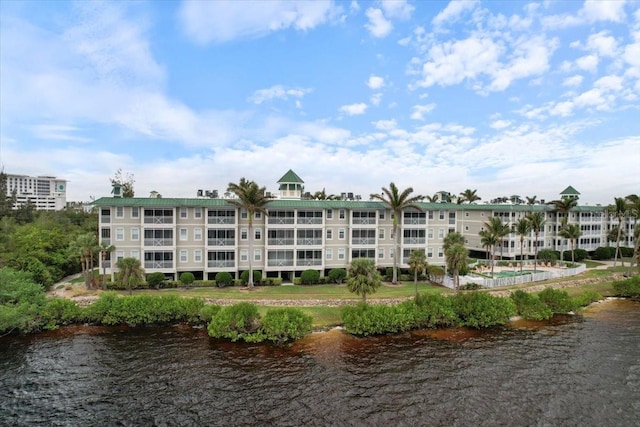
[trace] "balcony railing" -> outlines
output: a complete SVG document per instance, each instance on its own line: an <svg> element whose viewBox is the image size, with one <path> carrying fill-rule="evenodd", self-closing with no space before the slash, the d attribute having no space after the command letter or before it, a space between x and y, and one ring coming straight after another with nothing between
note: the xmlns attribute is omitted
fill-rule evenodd
<svg viewBox="0 0 640 427"><path fill-rule="evenodd" d="M322 259L298 259L297 262L297 266L318 266L322 265Z"/></svg>
<svg viewBox="0 0 640 427"><path fill-rule="evenodd" d="M147 224L173 224L173 217L157 216L151 217L145 216L144 219L144 223Z"/></svg>
<svg viewBox="0 0 640 427"><path fill-rule="evenodd" d="M209 246L234 246L235 244L235 239L227 238L211 238L207 240L208 247Z"/></svg>
<svg viewBox="0 0 640 427"><path fill-rule="evenodd" d="M322 224L322 218L320 217L306 217L300 218L301 217L297 218L297 224L301 225L314 224Z"/></svg>
<svg viewBox="0 0 640 427"><path fill-rule="evenodd" d="M403 243L404 244L414 245L419 244L424 244L426 243L426 239L423 237L412 237L408 238L404 238Z"/></svg>
<svg viewBox="0 0 640 427"><path fill-rule="evenodd" d="M293 259L284 259L286 260L278 259L270 259L272 260L268 260L267 265L271 267L289 266L293 266Z"/></svg>
<svg viewBox="0 0 640 427"><path fill-rule="evenodd" d="M359 225L375 225L376 223L376 219L375 217L373 218L353 218L352 220L352 224Z"/></svg>
<svg viewBox="0 0 640 427"><path fill-rule="evenodd" d="M371 245L375 244L375 238L370 237L368 238L352 238L352 244L355 245Z"/></svg>
<svg viewBox="0 0 640 427"><path fill-rule="evenodd" d="M294 245L294 239L292 238L269 238L268 241L268 245L279 246L290 246Z"/></svg>
<svg viewBox="0 0 640 427"><path fill-rule="evenodd" d="M110 245L111 243L111 239L109 238L102 238L101 242L105 244L106 245Z"/></svg>
<svg viewBox="0 0 640 427"><path fill-rule="evenodd" d="M235 224L235 217L208 217L208 224Z"/></svg>
<svg viewBox="0 0 640 427"><path fill-rule="evenodd" d="M147 269L162 269L173 268L173 261L145 261L144 264L144 268Z"/></svg>
<svg viewBox="0 0 640 427"><path fill-rule="evenodd" d="M231 268L235 267L235 260L209 260L207 264L208 267L213 268Z"/></svg>
<svg viewBox="0 0 640 427"><path fill-rule="evenodd" d="M322 238L300 238L298 239L297 240L297 245L322 245Z"/></svg>
<svg viewBox="0 0 640 427"><path fill-rule="evenodd" d="M283 224L294 224L294 218L292 217L269 217L268 222L270 224L280 225Z"/></svg>
<svg viewBox="0 0 640 427"><path fill-rule="evenodd" d="M173 246L173 239L157 239L153 238L155 239L144 239L144 245L147 246Z"/></svg>
<svg viewBox="0 0 640 427"><path fill-rule="evenodd" d="M101 223L110 223L111 221L111 217L109 216L104 216L102 217L101 218Z"/></svg>
<svg viewBox="0 0 640 427"><path fill-rule="evenodd" d="M418 225L422 224L422 225L426 224L426 218L422 217L421 218L417 218L411 217L413 218L404 218L404 225Z"/></svg>

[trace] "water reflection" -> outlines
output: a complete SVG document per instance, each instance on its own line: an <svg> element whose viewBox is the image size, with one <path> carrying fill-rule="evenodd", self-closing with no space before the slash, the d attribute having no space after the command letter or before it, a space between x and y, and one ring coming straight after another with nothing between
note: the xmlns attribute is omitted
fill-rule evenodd
<svg viewBox="0 0 640 427"><path fill-rule="evenodd" d="M552 322L516 322L506 327L488 330L453 329L420 331L385 337L355 338L339 330L313 334L295 343L281 346L229 343L208 338L204 329L194 330L185 326L147 329L73 327L37 336L4 338L0 342L0 425L24 426L39 425L253 425L438 425L455 426L482 425L594 425L636 426L640 413L640 304L627 301L611 301L591 307L584 315L556 317Z"/></svg>

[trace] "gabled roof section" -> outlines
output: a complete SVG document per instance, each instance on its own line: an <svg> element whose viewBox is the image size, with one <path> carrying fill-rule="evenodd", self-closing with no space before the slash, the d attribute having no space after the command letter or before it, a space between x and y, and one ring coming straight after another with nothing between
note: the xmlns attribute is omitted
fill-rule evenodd
<svg viewBox="0 0 640 427"><path fill-rule="evenodd" d="M298 183L303 184L304 182L293 170L289 169L289 171L281 178L276 182L279 183Z"/></svg>
<svg viewBox="0 0 640 427"><path fill-rule="evenodd" d="M571 186L569 186L559 194L562 196L563 195L580 195L580 194L576 189Z"/></svg>

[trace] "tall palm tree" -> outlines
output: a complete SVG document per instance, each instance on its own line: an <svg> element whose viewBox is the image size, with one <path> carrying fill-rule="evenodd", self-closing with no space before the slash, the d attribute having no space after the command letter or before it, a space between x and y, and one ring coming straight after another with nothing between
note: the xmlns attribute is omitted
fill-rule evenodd
<svg viewBox="0 0 640 427"><path fill-rule="evenodd" d="M467 263L468 255L468 251L462 244L456 243L449 247L445 252L446 262L447 266L453 277L455 290L459 290L460 281L459 276L460 270L462 270Z"/></svg>
<svg viewBox="0 0 640 427"><path fill-rule="evenodd" d="M418 272L422 272L426 268L428 264L426 258L425 252L422 250L413 250L410 254L408 261L408 265L413 272L414 276L415 296L418 297L418 291L417 280Z"/></svg>
<svg viewBox="0 0 640 427"><path fill-rule="evenodd" d="M527 196L526 195L527 205L535 205L533 204L537 203L537 196L535 195L531 197Z"/></svg>
<svg viewBox="0 0 640 427"><path fill-rule="evenodd" d="M566 238L570 241L571 245L572 257L572 262L575 262L575 253L574 255L575 247L575 241L582 236L582 232L578 224L568 224L558 233L561 237Z"/></svg>
<svg viewBox="0 0 640 427"><path fill-rule="evenodd" d="M513 231L520 237L521 256L520 261L520 273L523 269L524 253L523 255L524 249L524 241L526 237L530 235L531 229L529 221L525 218L520 218L514 225Z"/></svg>
<svg viewBox="0 0 640 427"><path fill-rule="evenodd" d="M466 190L460 193L460 198L457 200L462 200L463 202L465 201L470 204L476 201L481 200L481 197L477 195L477 190L466 189Z"/></svg>
<svg viewBox="0 0 640 427"><path fill-rule="evenodd" d="M638 273L640 274L640 240L638 237L638 233L640 232L638 228L638 219L640 219L640 197L635 194L631 194L625 197L627 198L629 214L634 218L634 247L633 258L630 264L630 274L634 261L638 269Z"/></svg>
<svg viewBox="0 0 640 427"><path fill-rule="evenodd" d="M532 212L525 217L529 223L530 227L533 232L535 237L534 246L534 274L537 270L538 241L539 236L541 232L544 228L545 223L544 214L541 212Z"/></svg>
<svg viewBox="0 0 640 427"><path fill-rule="evenodd" d="M617 263L618 255L620 252L620 242L622 235L623 229L622 224L627 213L628 206L625 198L620 197L616 197L614 200L614 204L609 206L609 214L614 216L618 221L618 226L616 242L616 250L614 258L614 263L613 267L615 267ZM622 264L624 267L624 262L622 259Z"/></svg>
<svg viewBox="0 0 640 427"><path fill-rule="evenodd" d="M142 278L144 274L144 270L142 268L139 260L135 258L130 257L128 258L123 258L117 261L116 265L120 271L119 273L119 277L123 285L129 290L129 294L132 295L132 286L142 282Z"/></svg>
<svg viewBox="0 0 640 427"><path fill-rule="evenodd" d="M438 202L439 198L439 196L437 193L431 196L425 196L425 200L430 203L434 203Z"/></svg>
<svg viewBox="0 0 640 427"><path fill-rule="evenodd" d="M312 198L315 200L335 200L339 197L338 196L331 194L327 195L324 187L321 191L317 191L313 194Z"/></svg>
<svg viewBox="0 0 640 427"><path fill-rule="evenodd" d="M494 235L500 244L501 254L501 261L503 258L503 247L504 249L503 239L511 233L511 229L508 224L502 222L501 218L494 216L488 219L483 225L484 229L488 231L490 234Z"/></svg>
<svg viewBox="0 0 640 427"><path fill-rule="evenodd" d="M247 210L248 216L249 250L249 268L248 287L250 290L254 288L252 263L253 255L253 242L254 238L253 229L253 221L255 213L260 213L266 216L268 215L266 205L270 199L266 194L266 187L260 187L253 181L246 180L243 176L238 183L229 183L227 191L234 193L238 199L229 199L228 202L239 208Z"/></svg>
<svg viewBox="0 0 640 427"><path fill-rule="evenodd" d="M393 224L394 246L393 271L392 283L397 284L397 260L400 255L399 246L399 232L398 228L401 216L403 211L408 208L413 208L422 212L424 210L416 204L423 199L423 196L411 196L413 188L409 187L400 192L394 182L390 182L389 188L382 187L382 194L371 194L370 198L373 200L378 200L384 203L393 213Z"/></svg>
<svg viewBox="0 0 640 427"><path fill-rule="evenodd" d="M99 251L100 251L103 269L102 282L102 286L103 290L106 290L106 268L105 264L107 255L115 251L115 245L110 245L105 242L101 242L99 246Z"/></svg>
<svg viewBox="0 0 640 427"><path fill-rule="evenodd" d="M556 214L556 220L557 234L560 235L560 231L566 227L568 222L568 218L570 210L577 206L578 200L574 198L568 198L567 197L549 202L546 204L553 206L553 210ZM563 256L562 245L560 251L561 261L563 260ZM560 215L562 217L560 220Z"/></svg>
<svg viewBox="0 0 640 427"><path fill-rule="evenodd" d="M498 242L498 238L487 230L482 230L478 233L481 239L481 245L487 248L490 252L491 258L491 275L493 276L494 271L495 257L495 247Z"/></svg>
<svg viewBox="0 0 640 427"><path fill-rule="evenodd" d="M97 249L97 236L93 233L85 233L77 236L77 237L71 244L71 251L79 256L85 285L87 289L91 288L94 265L94 260Z"/></svg>

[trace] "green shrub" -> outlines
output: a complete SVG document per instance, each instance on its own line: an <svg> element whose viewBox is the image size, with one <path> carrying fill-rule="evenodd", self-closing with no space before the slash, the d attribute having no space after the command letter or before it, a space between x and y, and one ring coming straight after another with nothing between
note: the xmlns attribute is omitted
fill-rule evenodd
<svg viewBox="0 0 640 427"><path fill-rule="evenodd" d="M442 267L433 265L429 265L426 270L427 272L428 279L432 282L439 284L442 284L444 279L445 274L445 270Z"/></svg>
<svg viewBox="0 0 640 427"><path fill-rule="evenodd" d="M384 280L387 281L392 281L393 277L393 267L387 267L385 270L384 276Z"/></svg>
<svg viewBox="0 0 640 427"><path fill-rule="evenodd" d="M302 310L295 308L279 308L268 310L262 321L264 333L266 339L275 342L284 342L301 338L312 331L312 317L306 314Z"/></svg>
<svg viewBox="0 0 640 427"><path fill-rule="evenodd" d="M340 268L335 268L330 270L328 276L328 280L332 283L341 284L344 280L346 277L347 273L346 269Z"/></svg>
<svg viewBox="0 0 640 427"><path fill-rule="evenodd" d="M598 301L602 299L602 295L594 291L588 291L578 296L573 298L573 302L575 307L584 307L589 305L594 302Z"/></svg>
<svg viewBox="0 0 640 427"><path fill-rule="evenodd" d="M149 286L156 288L160 288L160 286L164 280L166 278L165 277L164 273L160 272L155 272L147 275L146 280Z"/></svg>
<svg viewBox="0 0 640 427"><path fill-rule="evenodd" d="M232 286L233 284L233 277L229 272L221 271L223 272L218 272L215 276L215 281L217 286L219 287L223 287ZM248 277L248 273L247 271L247 275Z"/></svg>
<svg viewBox="0 0 640 427"><path fill-rule="evenodd" d="M303 285L308 285L317 284L319 281L320 275L319 271L311 269L308 269L303 271L300 277L302 286Z"/></svg>
<svg viewBox="0 0 640 427"><path fill-rule="evenodd" d="M573 252L574 252L573 259L577 262L583 261L583 260L587 258L588 254L587 250L581 249L575 249ZM568 261L572 260L572 251L568 250L563 252L563 260Z"/></svg>
<svg viewBox="0 0 640 427"><path fill-rule="evenodd" d="M633 257L634 252L634 248L632 247L622 247L621 245L620 250L620 256L629 258L632 257Z"/></svg>
<svg viewBox="0 0 640 427"><path fill-rule="evenodd" d="M240 281L242 285L244 285L248 284L249 278L249 272L250 271L246 270L241 273L240 277ZM257 270L253 270L253 280L254 284L258 284L261 280L262 279L262 275L261 271Z"/></svg>
<svg viewBox="0 0 640 427"><path fill-rule="evenodd" d="M537 259L544 262L549 262L553 263L558 260L559 256L559 252L549 249L543 249L538 252L538 254Z"/></svg>
<svg viewBox="0 0 640 427"><path fill-rule="evenodd" d="M188 285L193 283L195 281L195 277L193 273L189 272L184 272L180 274L179 279L180 283L184 285Z"/></svg>
<svg viewBox="0 0 640 427"><path fill-rule="evenodd" d="M297 285L298 286L302 284L302 281L300 277L294 277L292 281L293 285Z"/></svg>
<svg viewBox="0 0 640 427"><path fill-rule="evenodd" d="M510 296L515 305L517 314L526 319L535 320L545 320L551 318L553 315L553 311L544 303L540 299L537 295L520 290L513 291Z"/></svg>
<svg viewBox="0 0 640 427"><path fill-rule="evenodd" d="M212 304L208 304L203 306L200 310L199 315L200 323L205 324L209 324L214 316L221 310L221 306Z"/></svg>
<svg viewBox="0 0 640 427"><path fill-rule="evenodd" d="M60 326L72 324L78 322L81 318L82 309L73 301L63 298L52 298L47 301L40 313L40 317L42 318L42 329L52 330L56 329Z"/></svg>
<svg viewBox="0 0 640 427"><path fill-rule="evenodd" d="M188 287L216 287L217 285L215 280L196 280Z"/></svg>
<svg viewBox="0 0 640 427"><path fill-rule="evenodd" d="M455 325L459 323L459 318L453 307L453 299L439 294L419 294L413 300L418 309L417 321L416 326L425 328L444 327Z"/></svg>
<svg viewBox="0 0 640 427"><path fill-rule="evenodd" d="M461 290L479 290L481 287L481 285L477 283L470 282L460 287Z"/></svg>
<svg viewBox="0 0 640 427"><path fill-rule="evenodd" d="M594 251L593 258L597 260L608 260L614 258L616 249L615 247L610 247L606 246L608 247L599 247Z"/></svg>
<svg viewBox="0 0 640 427"><path fill-rule="evenodd" d="M516 314L515 306L512 300L508 298L499 297L495 297L483 292L472 292L468 293L460 293L452 297L453 301L453 306L457 314L460 319L461 325L476 328L490 327L504 324L508 322L511 316Z"/></svg>
<svg viewBox="0 0 640 427"><path fill-rule="evenodd" d="M625 280L615 281L613 284L613 288L616 296L637 298L640 297L640 276L634 276Z"/></svg>
<svg viewBox="0 0 640 427"><path fill-rule="evenodd" d="M412 301L408 301L395 306L381 305L372 305L362 302L356 305L350 306L346 306L341 309L341 317L346 331L352 334L362 336L375 335L389 333L396 333L414 328L417 324L416 320L418 311L416 306Z"/></svg>
<svg viewBox="0 0 640 427"><path fill-rule="evenodd" d="M399 274L398 281L402 282L406 282L411 281L413 280L413 276L408 274Z"/></svg>
<svg viewBox="0 0 640 427"><path fill-rule="evenodd" d="M228 307L224 307L214 315L208 326L208 332L211 337L229 339L233 341L243 340L249 342L258 342L263 340L264 336L261 329L261 319L257 307L253 304L246 302L242 302Z"/></svg>
<svg viewBox="0 0 640 427"><path fill-rule="evenodd" d="M282 285L282 278L274 277L270 277L272 278L264 278L260 284L260 285L265 286L278 286Z"/></svg>
<svg viewBox="0 0 640 427"><path fill-rule="evenodd" d="M538 293L539 299L551 309L553 313L569 313L577 308L573 300L566 291L551 288L547 287L542 291Z"/></svg>

